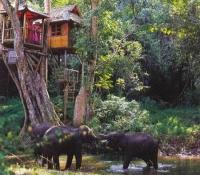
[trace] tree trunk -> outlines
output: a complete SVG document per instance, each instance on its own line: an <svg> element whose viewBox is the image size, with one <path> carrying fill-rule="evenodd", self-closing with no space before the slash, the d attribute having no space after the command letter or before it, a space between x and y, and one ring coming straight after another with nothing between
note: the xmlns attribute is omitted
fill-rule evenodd
<svg viewBox="0 0 200 175"><path fill-rule="evenodd" d="M46 84L44 80L38 72L31 69L24 51L25 51L22 32L20 26L20 22L17 13L19 2L18 0L15 1L15 9L12 9L8 0L1 0L3 4L4 8L11 19L12 24L14 31L14 49L16 53L17 57L16 67L16 71L11 67L7 63L5 55L4 56L4 61L7 67L9 72L15 83L17 88L24 108L25 114L25 126L29 121L31 125L35 125L42 122L48 122L54 124L60 124L60 121L55 111L48 94Z"/></svg>
<svg viewBox="0 0 200 175"><path fill-rule="evenodd" d="M94 84L95 74L96 65L97 57L97 32L98 30L97 17L98 16L94 15L91 20L91 39L92 43L94 43L93 53L92 53L89 63L89 92L92 93L93 88ZM99 3L99 0L91 0L91 7L92 11L96 11Z"/></svg>
<svg viewBox="0 0 200 175"><path fill-rule="evenodd" d="M85 84L83 83L78 95L76 98L74 112L73 124L77 127L84 123L83 122L92 118L92 114L93 114L91 105L89 101L90 96L91 96L94 84L95 75L95 71L97 58L97 17L95 14L92 18L91 23L91 40L93 44L94 42L94 47L92 55L91 55L88 67L89 70L87 71L89 72L88 83L85 88ZM99 3L99 0L91 0L91 7L92 11L98 10L97 9ZM82 75L84 72L85 71L82 71Z"/></svg>

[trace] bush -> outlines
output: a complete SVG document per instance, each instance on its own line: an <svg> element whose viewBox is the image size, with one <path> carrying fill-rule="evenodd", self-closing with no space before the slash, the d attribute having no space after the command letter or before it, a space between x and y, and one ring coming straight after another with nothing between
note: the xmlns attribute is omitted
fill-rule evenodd
<svg viewBox="0 0 200 175"><path fill-rule="evenodd" d="M96 102L95 107L96 108L95 112L95 116L89 124L91 126L97 131L105 132L114 131L148 131L150 128L149 114L147 110L142 109L140 104L134 100L129 102L124 98L117 97L112 95L110 95L107 100L103 101L99 99L93 101Z"/></svg>
<svg viewBox="0 0 200 175"><path fill-rule="evenodd" d="M1 152L0 155L0 175L10 175L11 173L7 168L6 164L5 163L4 156Z"/></svg>
<svg viewBox="0 0 200 175"><path fill-rule="evenodd" d="M15 152L19 144L18 135L22 126L23 126L24 113L23 110L21 103L19 99L10 99L4 104L0 104L0 145L3 146L5 150L9 150L10 151Z"/></svg>
<svg viewBox="0 0 200 175"><path fill-rule="evenodd" d="M199 107L187 107L183 106L177 107L163 108L163 106L148 98L144 98L142 102L130 101L126 101L126 99L111 95L104 101L97 97L94 98L93 101L95 108L95 116L89 124L92 127L98 132L104 132L104 133L112 131L125 131L144 132L149 133L155 136L160 136L164 135L173 136L187 136L193 134L198 133L200 129L200 124Z"/></svg>

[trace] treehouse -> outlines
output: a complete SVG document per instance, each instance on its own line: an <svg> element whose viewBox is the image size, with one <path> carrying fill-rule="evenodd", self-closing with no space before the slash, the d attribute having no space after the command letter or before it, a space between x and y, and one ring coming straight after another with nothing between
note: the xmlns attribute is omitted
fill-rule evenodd
<svg viewBox="0 0 200 175"><path fill-rule="evenodd" d="M43 44L44 24L44 19L49 17L47 15L34 10L26 5L20 5L18 10L18 14L21 26L21 30L22 30L25 47L28 47L37 49L41 49L43 48ZM1 36L2 34L1 40L2 44L6 47L13 47L14 39L14 34L10 19L5 10L1 9L0 10L0 14L1 14L3 18L2 27L2 31Z"/></svg>
<svg viewBox="0 0 200 175"><path fill-rule="evenodd" d="M47 75L55 75L58 85L63 91L65 102L65 109L69 100L74 101L79 88L80 80L80 65L76 67L75 71L69 63L72 59L74 64L77 60L80 62L79 58L73 54L73 38L71 34L71 30L75 27L80 25L81 21L79 9L76 5L69 5L62 8L57 8L51 9L50 6L48 7L49 11L45 9L49 16L43 13L34 10L26 5L20 5L18 10L18 14L21 26L21 27L25 49L24 51L30 68L35 71L39 72L44 78L47 82ZM8 63L9 67L16 71L16 53L13 48L14 38L14 34L12 26L11 21L5 10L2 8L2 4L0 2L0 13L2 21L1 23L2 25L0 38L4 48L4 57ZM10 78L2 79L9 76L7 71L2 71L0 75L0 85L5 84L6 80L9 80L7 84L10 88ZM44 40L44 29L47 29L48 45L48 49L44 47L46 47L46 43ZM0 70L5 67L1 59L0 62ZM49 23L48 30L47 25L44 20L48 18ZM0 95L5 93L0 87ZM63 115L66 116L66 110Z"/></svg>
<svg viewBox="0 0 200 175"><path fill-rule="evenodd" d="M50 17L50 25L48 33L48 45L50 49L54 52L60 52L65 53L62 51L68 51L68 54L72 49L73 39L70 33L72 28L76 25L79 25L81 22L80 13L78 7L75 5L69 5L62 8L56 8L51 10Z"/></svg>

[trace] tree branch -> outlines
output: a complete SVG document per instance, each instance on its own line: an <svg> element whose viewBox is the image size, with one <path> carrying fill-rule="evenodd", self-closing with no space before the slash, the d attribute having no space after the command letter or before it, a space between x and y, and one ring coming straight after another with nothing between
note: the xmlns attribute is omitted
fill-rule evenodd
<svg viewBox="0 0 200 175"><path fill-rule="evenodd" d="M15 9L14 13L17 14L19 6L19 0L15 0Z"/></svg>

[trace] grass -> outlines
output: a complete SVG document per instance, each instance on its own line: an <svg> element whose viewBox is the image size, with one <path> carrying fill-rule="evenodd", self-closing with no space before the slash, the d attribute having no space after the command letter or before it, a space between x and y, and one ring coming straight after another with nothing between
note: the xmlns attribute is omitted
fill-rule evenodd
<svg viewBox="0 0 200 175"><path fill-rule="evenodd" d="M104 173L102 170L109 166L108 165L98 157L88 156L83 156L82 166L80 171L75 171L75 160L73 160L72 166L72 170L67 171L63 171L49 170L45 167L46 168L43 168L33 162L26 163L26 165L22 164L21 165L19 164L12 165L8 168L11 172L15 172L17 174L36 175L78 175L89 175L87 174L96 175L105 174L105 170ZM65 156L61 156L60 161L61 169L63 169L65 164L66 158Z"/></svg>
<svg viewBox="0 0 200 175"><path fill-rule="evenodd" d="M183 107L165 108L167 109L155 108L147 108L145 109L149 111L149 115L150 123L151 121L153 127L153 131L156 135L160 135L164 134L170 136L182 136L197 133L200 131L200 107L187 107L181 106Z"/></svg>

